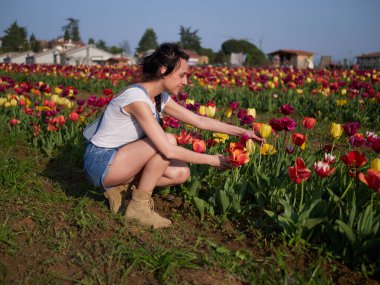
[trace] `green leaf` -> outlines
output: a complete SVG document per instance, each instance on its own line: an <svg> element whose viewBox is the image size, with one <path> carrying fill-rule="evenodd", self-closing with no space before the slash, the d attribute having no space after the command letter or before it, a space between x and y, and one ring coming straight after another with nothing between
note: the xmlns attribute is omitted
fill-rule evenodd
<svg viewBox="0 0 380 285"><path fill-rule="evenodd" d="M216 192L216 200L219 207L220 205L223 214L227 212L228 208L231 203L229 197L228 197L226 192L222 190L220 190Z"/></svg>
<svg viewBox="0 0 380 285"><path fill-rule="evenodd" d="M201 184L198 177L194 177L192 178L193 180L189 188L189 195L192 196L197 196L199 189L201 186Z"/></svg>
<svg viewBox="0 0 380 285"><path fill-rule="evenodd" d="M193 197L193 200L200 214L201 218L201 220L203 220L205 211L208 205L206 201L202 199L195 197Z"/></svg>
<svg viewBox="0 0 380 285"><path fill-rule="evenodd" d="M265 210L263 211L271 218L275 218L275 213L273 211Z"/></svg>
<svg viewBox="0 0 380 285"><path fill-rule="evenodd" d="M312 218L310 219L306 219L303 225L308 229L309 229L309 230L313 228L324 221L323 220L322 218Z"/></svg>
<svg viewBox="0 0 380 285"><path fill-rule="evenodd" d="M342 221L340 220L336 220L336 223L339 227L345 234L348 239L351 243L354 243L356 238L351 228L346 224Z"/></svg>

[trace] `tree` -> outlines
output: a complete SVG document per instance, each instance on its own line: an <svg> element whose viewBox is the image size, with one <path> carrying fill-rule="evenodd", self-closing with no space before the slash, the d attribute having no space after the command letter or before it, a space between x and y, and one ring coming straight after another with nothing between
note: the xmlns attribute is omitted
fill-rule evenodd
<svg viewBox="0 0 380 285"><path fill-rule="evenodd" d="M25 27L19 27L16 20L10 27L4 31L5 35L2 39L2 43L3 47L2 48L3 52L18 52L25 51L29 49L29 47L27 39L27 31Z"/></svg>
<svg viewBox="0 0 380 285"><path fill-rule="evenodd" d="M79 21L78 19L70 18L65 19L70 22L66 25L62 27L62 31L64 31L64 38L66 41L71 39L73 41L81 41L81 39L79 29Z"/></svg>
<svg viewBox="0 0 380 285"><path fill-rule="evenodd" d="M91 44L95 44L95 41L91 36L88 40L88 44L90 45Z"/></svg>
<svg viewBox="0 0 380 285"><path fill-rule="evenodd" d="M222 43L222 50L226 55L230 55L232 53L238 53L242 52L246 54L247 58L246 57L245 65L252 66L262 65L266 63L267 61L265 54L253 44L245 40L240 40L232 39Z"/></svg>
<svg viewBox="0 0 380 285"><path fill-rule="evenodd" d="M157 41L157 37L156 34L153 29L149 28L148 27L139 42L138 46L136 50L136 53L142 53L147 51L150 49L156 49L158 45Z"/></svg>
<svg viewBox="0 0 380 285"><path fill-rule="evenodd" d="M107 50L108 50L108 48L105 41L101 39L100 38L97 42L96 40L96 47L100 49Z"/></svg>
<svg viewBox="0 0 380 285"><path fill-rule="evenodd" d="M184 49L192 50L197 52L200 53L202 48L201 47L201 38L197 35L198 31L199 30L191 31L191 27L187 28L186 28L181 25L180 28L180 40L178 44Z"/></svg>
<svg viewBox="0 0 380 285"><path fill-rule="evenodd" d="M110 53L115 54L120 54L122 51L123 50L119 47L114 45L110 47L109 46L108 50Z"/></svg>
<svg viewBox="0 0 380 285"><path fill-rule="evenodd" d="M40 42L36 39L35 35L32 32L32 35L30 37L29 42L31 50L36 53L40 52L42 50Z"/></svg>

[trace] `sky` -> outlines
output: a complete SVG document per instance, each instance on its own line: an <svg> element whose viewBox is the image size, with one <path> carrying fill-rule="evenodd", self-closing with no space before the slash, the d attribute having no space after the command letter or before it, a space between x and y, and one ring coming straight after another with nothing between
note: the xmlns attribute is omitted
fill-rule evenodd
<svg viewBox="0 0 380 285"><path fill-rule="evenodd" d="M96 40L104 40L108 46L117 45L128 40L133 53L147 28L151 28L155 31L158 43L179 41L180 26L196 31L201 40L201 47L210 48L215 52L219 51L223 42L232 39L245 39L254 44L266 54L281 49L294 49L315 52L315 62L322 56L332 56L333 61L354 60L354 57L362 54L380 51L380 0L235 0L194 0L190 1L156 0L69 0L62 1L49 0L0 0L0 37L4 35L4 31L15 21L28 32L28 37L33 33L37 39L50 40L63 34L62 27L68 23L67 18L79 19L80 36L86 44L89 38Z"/></svg>

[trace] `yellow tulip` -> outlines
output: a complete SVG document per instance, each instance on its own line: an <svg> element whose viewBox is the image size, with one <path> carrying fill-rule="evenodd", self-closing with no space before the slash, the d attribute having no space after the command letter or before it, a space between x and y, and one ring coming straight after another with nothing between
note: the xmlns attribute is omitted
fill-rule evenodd
<svg viewBox="0 0 380 285"><path fill-rule="evenodd" d="M15 99L11 99L10 101L10 105L13 106L17 106L17 100Z"/></svg>
<svg viewBox="0 0 380 285"><path fill-rule="evenodd" d="M335 140L339 139L342 134L344 129L343 128L341 125L342 124L338 124L333 122L331 125L330 129L330 133L334 139Z"/></svg>
<svg viewBox="0 0 380 285"><path fill-rule="evenodd" d="M371 163L371 169L373 169L377 171L380 171L380 158L378 158L374 159Z"/></svg>
<svg viewBox="0 0 380 285"><path fill-rule="evenodd" d="M190 105L194 105L195 101L192 99L186 99L186 104Z"/></svg>
<svg viewBox="0 0 380 285"><path fill-rule="evenodd" d="M228 108L225 112L224 114L226 118L230 118L232 114L232 109L230 108Z"/></svg>
<svg viewBox="0 0 380 285"><path fill-rule="evenodd" d="M268 138L271 133L272 129L270 125L266 124L262 124L259 130L260 134L262 138Z"/></svg>
<svg viewBox="0 0 380 285"><path fill-rule="evenodd" d="M256 117L256 109L254 108L248 108L247 111L247 115L250 115L254 117L255 119Z"/></svg>
<svg viewBox="0 0 380 285"><path fill-rule="evenodd" d="M61 94L62 90L61 88L56 87L55 86L54 93L58 95Z"/></svg>
<svg viewBox="0 0 380 285"><path fill-rule="evenodd" d="M204 116L206 113L206 107L202 105L201 105L198 110L199 114Z"/></svg>
<svg viewBox="0 0 380 285"><path fill-rule="evenodd" d="M300 147L300 148L303 152L306 148L306 140Z"/></svg>
<svg viewBox="0 0 380 285"><path fill-rule="evenodd" d="M54 101L52 102L57 103L60 98L58 95L54 94L55 95L52 95L50 99L52 100L50 101Z"/></svg>
<svg viewBox="0 0 380 285"><path fill-rule="evenodd" d="M228 138L229 140L229 135L221 133L213 133L213 137L216 142L220 143L221 142L225 142Z"/></svg>
<svg viewBox="0 0 380 285"><path fill-rule="evenodd" d="M255 151L256 146L252 139L248 139L246 142L246 148L249 152L249 153L253 154Z"/></svg>
<svg viewBox="0 0 380 285"><path fill-rule="evenodd" d="M343 88L342 90L341 88L341 95L346 95L347 93L347 89Z"/></svg>
<svg viewBox="0 0 380 285"><path fill-rule="evenodd" d="M267 154L271 155L275 154L277 151L273 145L271 144L267 144L267 143L263 145L262 144L261 151L260 149L262 155L269 155Z"/></svg>
<svg viewBox="0 0 380 285"><path fill-rule="evenodd" d="M205 112L206 116L211 118L215 116L216 108L217 107L211 106L206 106L205 108Z"/></svg>

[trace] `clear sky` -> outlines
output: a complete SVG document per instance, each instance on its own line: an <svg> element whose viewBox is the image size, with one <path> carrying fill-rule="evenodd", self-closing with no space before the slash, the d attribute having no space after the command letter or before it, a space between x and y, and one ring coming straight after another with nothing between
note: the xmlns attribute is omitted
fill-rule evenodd
<svg viewBox="0 0 380 285"><path fill-rule="evenodd" d="M219 51L223 42L232 38L248 40L267 53L280 49L299 49L314 52L317 61L323 55L330 55L336 60L349 59L361 54L380 51L380 0L228 0L194 0L190 1L158 0L35 0L0 0L0 36L4 36L4 32L16 19L18 25L26 28L29 37L33 32L38 39L50 40L63 34L62 27L68 23L67 18L71 17L79 20L80 35L85 44L91 36L96 41L100 39L104 40L108 46L118 45L125 40L129 42L133 53L146 29L151 27L155 32L159 43L179 40L180 26L191 27L191 31L198 30L202 47Z"/></svg>

